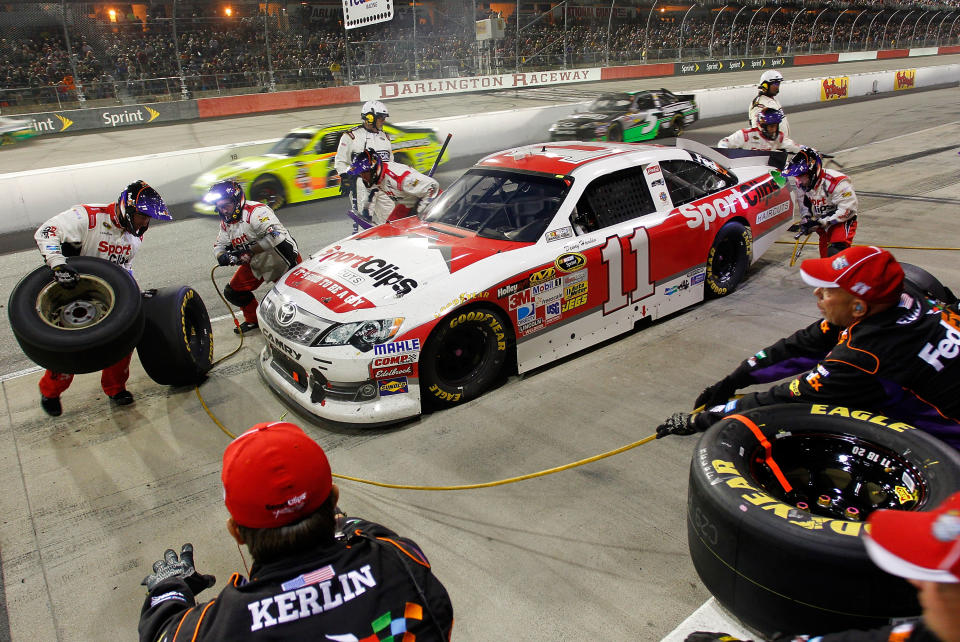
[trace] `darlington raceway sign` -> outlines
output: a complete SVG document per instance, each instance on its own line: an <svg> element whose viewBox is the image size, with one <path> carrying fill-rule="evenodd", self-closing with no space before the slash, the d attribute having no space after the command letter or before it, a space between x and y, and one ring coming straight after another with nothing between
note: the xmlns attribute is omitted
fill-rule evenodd
<svg viewBox="0 0 960 642"><path fill-rule="evenodd" d="M769 69L793 65L793 57L776 56L778 57L747 58L718 60L697 61L678 63L676 68L678 75L686 75L756 70L761 71Z"/></svg>
<svg viewBox="0 0 960 642"><path fill-rule="evenodd" d="M596 81L601 80L601 72L599 68L534 72L460 78L436 79L360 86L360 101L415 97L486 90L527 88L546 85Z"/></svg>

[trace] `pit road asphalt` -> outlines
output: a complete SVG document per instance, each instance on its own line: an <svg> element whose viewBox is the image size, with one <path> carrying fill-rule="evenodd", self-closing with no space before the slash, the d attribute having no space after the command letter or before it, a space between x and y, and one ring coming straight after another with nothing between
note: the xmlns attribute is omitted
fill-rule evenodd
<svg viewBox="0 0 960 642"><path fill-rule="evenodd" d="M80 375L63 397L64 416L52 420L38 408L37 373L9 376L30 367L5 327L0 335L4 419L0 441L0 535L5 603L13 640L133 639L143 592L139 583L165 549L193 542L199 571L218 575L218 587L200 597L208 600L243 563L225 530L218 468L228 437L207 417L193 389L172 389L150 382L134 358L129 388L138 401L129 408L111 409L95 375ZM379 521L420 543L452 596L456 617L455 640L659 640L708 598L686 554L686 476L695 439L661 439L627 453L556 475L485 490L441 493L400 491L342 482L341 505L346 512ZM322 424L290 412L286 417L302 425L328 452L334 472L396 483L440 485L490 481L564 464L644 438L670 413L689 408L700 389L731 371L741 359L817 317L812 294L788 263L792 245L777 245L752 267L743 286L728 297L703 304L523 377L514 377L476 401L386 429L360 429ZM862 196L857 243L939 247L960 245L954 229L960 194L960 90L952 87L789 112L795 140L836 154L858 191L932 197L934 202ZM142 135L152 136L150 152L267 138L303 123L354 119L353 107L179 125L66 138L55 150L42 140L0 157L21 169L89 160L91 155L144 153ZM175 209L176 222L152 226L134 266L142 288L189 284L198 290L214 318L226 313L208 278L217 222ZM754 73L614 83L390 103L393 121L587 99L600 90L665 86L673 90L756 82ZM260 381L254 366L263 339L254 333L237 355L215 369L199 391L219 420L234 433L289 411ZM281 209L280 215L307 253L350 232L339 199ZM2 302L20 277L40 263L36 250L12 234L0 259ZM953 288L960 288L957 252L891 249L899 259L924 266ZM744 124L740 118L697 123L687 137L711 144ZM847 64L843 73L955 62L952 57ZM226 320L214 324L217 357L237 345ZM440 184L447 185L474 159L457 159L440 169ZM839 74L840 66L786 70L787 78ZM105 186L105 201L122 186Z"/></svg>

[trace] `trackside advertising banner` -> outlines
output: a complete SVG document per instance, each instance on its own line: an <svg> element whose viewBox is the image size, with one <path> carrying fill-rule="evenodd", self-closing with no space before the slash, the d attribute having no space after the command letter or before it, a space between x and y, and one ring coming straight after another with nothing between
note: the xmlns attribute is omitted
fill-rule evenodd
<svg viewBox="0 0 960 642"><path fill-rule="evenodd" d="M795 63L792 56L778 56L776 57L742 58L683 62L676 64L676 75L689 75L756 70L763 70L791 66Z"/></svg>
<svg viewBox="0 0 960 642"><path fill-rule="evenodd" d="M894 86L895 91L914 88L916 83L916 69L909 69L897 71L895 75Z"/></svg>
<svg viewBox="0 0 960 642"><path fill-rule="evenodd" d="M118 127L143 126L164 122L171 122L194 119L198 117L196 100L159 103L141 105L121 105L112 107L37 113L24 116L30 120L35 131L39 134L54 134L93 130L113 129Z"/></svg>
<svg viewBox="0 0 960 642"><path fill-rule="evenodd" d="M435 79L364 85L360 86L360 100L386 100L396 98L409 98L445 94L504 89L513 89L562 84L601 81L601 70L597 68L584 69L545 71L459 78Z"/></svg>

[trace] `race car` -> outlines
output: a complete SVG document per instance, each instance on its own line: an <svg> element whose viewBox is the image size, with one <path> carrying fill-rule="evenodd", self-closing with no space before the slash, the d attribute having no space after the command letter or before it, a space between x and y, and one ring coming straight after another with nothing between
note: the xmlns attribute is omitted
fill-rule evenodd
<svg viewBox="0 0 960 642"><path fill-rule="evenodd" d="M199 199L192 208L198 213L214 215L213 206L201 200L212 185L220 180L233 179L243 184L247 198L269 204L274 210L289 204L340 195L340 178L334 167L334 159L340 137L344 131L353 128L356 124L307 126L293 130L277 142L263 155L241 158L202 174L191 184ZM441 149L436 131L426 128L402 128L386 123L384 130L391 140L395 160L425 173L430 171ZM440 163L448 159L446 151Z"/></svg>
<svg viewBox="0 0 960 642"><path fill-rule="evenodd" d="M602 94L587 107L585 112L579 112L555 123L549 129L550 140L615 141L633 142L651 140L661 136L680 136L685 126L692 124L699 118L699 109L696 104L695 95L677 95L665 89L644 91Z"/></svg>
<svg viewBox="0 0 960 642"><path fill-rule="evenodd" d="M617 143L544 143L516 148L484 157L440 195L423 213L366 230L321 249L282 277L260 303L259 318L265 344L257 363L265 383L296 407L324 420L362 424L385 424L418 415L426 403L444 407L474 399L507 374L504 365L514 361L521 374L632 329L637 321L658 318L735 289L751 263L759 258L790 223L794 205L784 180L770 163L769 153L753 152L737 158L681 138L674 147Z"/></svg>
<svg viewBox="0 0 960 642"><path fill-rule="evenodd" d="M29 139L37 135L37 132L28 120L5 117L0 117L0 145L4 146L14 144L17 142Z"/></svg>

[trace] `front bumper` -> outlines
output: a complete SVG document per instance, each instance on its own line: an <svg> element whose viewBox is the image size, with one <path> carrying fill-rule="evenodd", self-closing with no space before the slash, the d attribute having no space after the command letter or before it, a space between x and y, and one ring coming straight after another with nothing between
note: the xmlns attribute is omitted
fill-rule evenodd
<svg viewBox="0 0 960 642"><path fill-rule="evenodd" d="M338 366L338 360L325 360L323 372L313 367L309 372L297 361L268 344L261 351L258 361L258 371L266 384L291 405L297 406L309 414L324 420L354 424L377 425L392 423L417 416L421 413L420 394L418 378L406 377L406 391L392 394L381 394L384 382L367 378L356 381L350 380L362 378L348 372L366 374L369 364L357 359L346 368ZM374 392L371 397L368 393L371 385ZM348 381L336 381L341 377Z"/></svg>

